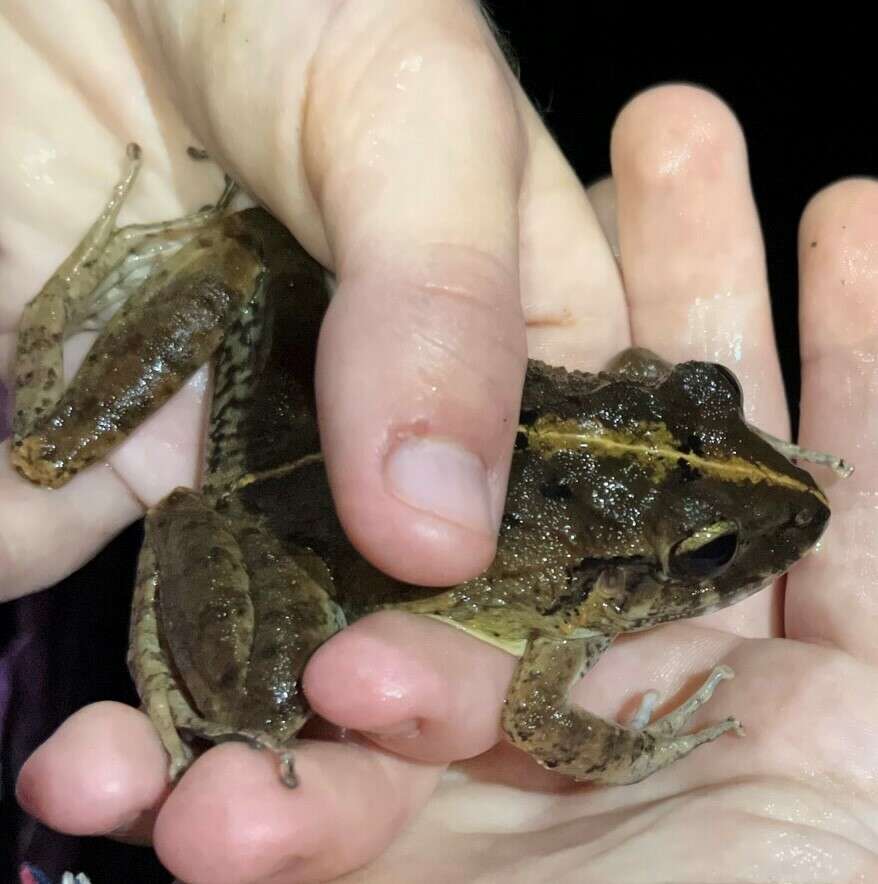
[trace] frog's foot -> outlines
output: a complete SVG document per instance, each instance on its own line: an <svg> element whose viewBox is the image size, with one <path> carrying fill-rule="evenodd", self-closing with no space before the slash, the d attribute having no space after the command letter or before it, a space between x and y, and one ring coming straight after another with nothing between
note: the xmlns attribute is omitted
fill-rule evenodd
<svg viewBox="0 0 878 884"><path fill-rule="evenodd" d="M720 682L734 678L734 671L725 664L714 668L709 677L693 695L677 708L651 724L648 723L651 712L658 704L659 694L654 691L648 692L635 716L636 722L632 722L632 729L648 731L658 738L669 737L676 737L696 713L712 696ZM689 736L694 737L705 736L694 744L691 748L714 739L730 730L734 730L740 736L744 735L743 728L739 721L732 716L721 723Z"/></svg>
<svg viewBox="0 0 878 884"><path fill-rule="evenodd" d="M564 640L533 638L521 660L508 693L503 718L503 726L513 744L526 751L544 766L581 780L590 780L608 784L625 784L637 782L688 754L695 748L731 730L742 733L740 724L734 717L692 734L680 735L697 710L709 699L720 682L732 676L732 670L725 666L717 667L698 691L678 708L651 724L647 723L659 697L653 691L646 695L629 729L607 721L569 703L567 693L589 656L588 640Z"/></svg>
<svg viewBox="0 0 878 884"><path fill-rule="evenodd" d="M294 755L291 747L276 740L266 733L247 729L235 729L225 724L208 721L193 713L190 706L187 711L182 709L176 718L179 729L194 737L204 739L214 743L231 742L243 742L255 749L268 751L277 756L279 764L279 775L282 782L289 788L298 787L298 779L295 772Z"/></svg>
<svg viewBox="0 0 878 884"><path fill-rule="evenodd" d="M840 478L848 478L854 471L854 466L846 462L843 458L824 452L820 452L802 447L792 442L781 439L755 426L748 424L751 431L761 437L780 453L790 460L800 461L826 467L831 470Z"/></svg>

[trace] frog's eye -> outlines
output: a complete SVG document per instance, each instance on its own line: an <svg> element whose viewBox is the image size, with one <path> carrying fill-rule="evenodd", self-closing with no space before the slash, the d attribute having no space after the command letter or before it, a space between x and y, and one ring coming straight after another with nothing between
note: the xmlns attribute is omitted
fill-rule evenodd
<svg viewBox="0 0 878 884"><path fill-rule="evenodd" d="M743 392L739 381L734 373L724 365L716 363L716 367L718 371L725 379L730 387L734 392L737 401L739 405L743 403Z"/></svg>
<svg viewBox="0 0 878 884"><path fill-rule="evenodd" d="M738 529L735 523L728 521L721 521L700 529L678 543L672 548L669 563L671 572L676 579L703 579L716 575L721 571L734 559L738 545Z"/></svg>

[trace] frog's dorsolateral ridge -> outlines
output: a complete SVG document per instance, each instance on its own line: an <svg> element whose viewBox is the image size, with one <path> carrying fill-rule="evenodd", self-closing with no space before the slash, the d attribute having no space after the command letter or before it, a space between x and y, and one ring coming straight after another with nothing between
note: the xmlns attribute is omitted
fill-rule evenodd
<svg viewBox="0 0 878 884"><path fill-rule="evenodd" d="M794 449L748 426L742 415L741 389L727 368L702 361L671 365L644 350L626 350L605 373L587 374L530 362L496 560L480 577L444 590L403 585L372 568L350 545L336 518L323 464L314 410L313 375L317 333L329 298L324 273L280 224L260 208L228 214L227 193L216 208L168 223L116 229L115 216L136 175L140 152L131 149L129 169L87 237L26 309L19 329L13 464L29 480L56 487L101 458L169 398L202 363L215 359L215 380L202 489L178 489L148 513L134 602L129 660L140 695L171 757L171 776L177 777L191 761L190 738L246 740L279 753L285 782L295 784L290 748L310 712L299 685L312 651L347 623L375 610L392 608L438 618L520 657L501 718L509 739L545 766L580 780L634 783L740 724L733 717L689 735L681 731L731 669L719 665L691 700L650 724L651 694L628 729L593 715L567 701L568 688L620 634L710 612L742 600L780 575L815 545L830 517L826 498L810 476L784 456ZM61 356L63 338L119 303L69 387L64 386Z"/></svg>

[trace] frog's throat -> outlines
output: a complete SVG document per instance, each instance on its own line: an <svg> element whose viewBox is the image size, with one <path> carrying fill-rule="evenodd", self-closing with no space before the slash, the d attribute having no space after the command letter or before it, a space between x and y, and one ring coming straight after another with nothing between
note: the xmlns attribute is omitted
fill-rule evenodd
<svg viewBox="0 0 878 884"><path fill-rule="evenodd" d="M792 476L775 470L760 462L750 461L736 455L724 457L706 457L685 449L672 435L663 423L643 422L637 434L609 428L597 421L580 422L549 417L541 417L532 425L519 427L519 431L526 439L528 447L535 450L547 459L557 452L584 450L607 457L632 458L641 462L648 467L655 482L660 482L683 461L692 469L724 481L740 484L746 482L754 484L764 482L814 496L827 507L829 503L822 491Z"/></svg>

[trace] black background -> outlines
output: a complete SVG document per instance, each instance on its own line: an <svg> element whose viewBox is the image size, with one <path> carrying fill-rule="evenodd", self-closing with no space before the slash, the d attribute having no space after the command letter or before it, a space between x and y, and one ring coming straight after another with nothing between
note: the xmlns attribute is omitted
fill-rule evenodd
<svg viewBox="0 0 878 884"><path fill-rule="evenodd" d="M778 27L767 33L763 21L730 22L716 6L712 23L669 16L645 25L629 5L619 14L589 12L585 23L577 13L588 5L523 2L492 3L495 21L513 48L524 85L585 184L609 172L609 137L613 121L621 107L641 90L668 80L698 83L718 93L736 112L749 144L753 188L763 224L776 325L790 401L798 402L796 315L796 240L798 219L810 196L837 178L876 173L874 50L826 29L807 38ZM92 563L44 596L46 628L53 651L46 674L45 701L52 713L49 732L73 710L91 701L113 697L134 701L124 664L129 596L140 529L130 529ZM166 881L147 853L96 839L78 843L74 867L90 874L94 883L114 881ZM3 827L8 833L14 814L10 793L16 758L4 775ZM29 857L39 863L47 832L34 831ZM0 626L9 632L15 615L13 604L0 610ZM0 870L0 881L15 880L11 864Z"/></svg>

